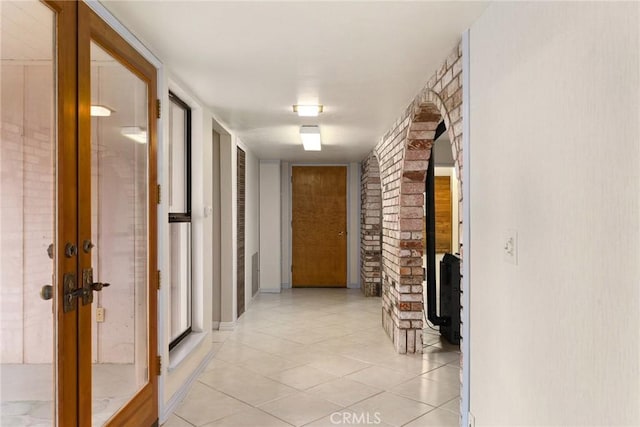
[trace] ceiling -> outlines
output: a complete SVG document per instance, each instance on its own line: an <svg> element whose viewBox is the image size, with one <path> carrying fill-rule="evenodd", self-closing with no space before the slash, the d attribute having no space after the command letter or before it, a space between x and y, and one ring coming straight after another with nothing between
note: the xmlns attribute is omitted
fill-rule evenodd
<svg viewBox="0 0 640 427"><path fill-rule="evenodd" d="M359 161L372 149L459 41L462 34L486 8L487 2L303 1L277 2L217 1L117 1L103 0L103 4L151 50L159 57L174 78L203 102L223 124L260 158L307 162ZM298 133L302 124L320 124L323 146L321 152L304 152ZM299 118L292 111L292 104L323 104L326 111L316 118Z"/></svg>

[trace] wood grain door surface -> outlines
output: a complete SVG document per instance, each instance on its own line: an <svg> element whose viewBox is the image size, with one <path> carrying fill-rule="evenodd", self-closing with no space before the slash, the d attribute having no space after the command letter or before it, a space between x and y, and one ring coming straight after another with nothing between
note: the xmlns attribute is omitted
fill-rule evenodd
<svg viewBox="0 0 640 427"><path fill-rule="evenodd" d="M347 168L343 166L294 166L292 172L292 287L346 287L347 265L347 188Z"/></svg>

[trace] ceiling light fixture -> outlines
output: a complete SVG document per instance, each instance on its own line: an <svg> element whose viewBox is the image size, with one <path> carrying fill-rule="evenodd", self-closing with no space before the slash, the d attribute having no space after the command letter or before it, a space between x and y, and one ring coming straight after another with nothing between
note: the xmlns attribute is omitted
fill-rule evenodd
<svg viewBox="0 0 640 427"><path fill-rule="evenodd" d="M323 112L323 105L293 105L293 111L297 113L301 117L314 117L318 115Z"/></svg>
<svg viewBox="0 0 640 427"><path fill-rule="evenodd" d="M147 143L147 131L137 126L131 127L125 127L121 128L121 133L122 135L139 143L143 144Z"/></svg>
<svg viewBox="0 0 640 427"><path fill-rule="evenodd" d="M300 129L300 134L305 151L321 151L321 143L320 130L317 125L303 125Z"/></svg>
<svg viewBox="0 0 640 427"><path fill-rule="evenodd" d="M90 114L94 117L107 117L111 116L111 115L114 110L102 105L91 105Z"/></svg>

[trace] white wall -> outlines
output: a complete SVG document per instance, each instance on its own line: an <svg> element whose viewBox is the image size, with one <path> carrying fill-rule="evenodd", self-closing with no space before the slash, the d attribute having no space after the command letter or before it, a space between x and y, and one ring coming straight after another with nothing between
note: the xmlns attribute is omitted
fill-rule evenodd
<svg viewBox="0 0 640 427"><path fill-rule="evenodd" d="M470 405L477 425L636 425L640 417L640 240L639 19L640 3L529 3L493 3L471 28L470 179L471 190L470 321L471 364ZM516 266L503 261L503 233L510 228L518 231L518 262Z"/></svg>
<svg viewBox="0 0 640 427"><path fill-rule="evenodd" d="M279 161L268 161L262 160L260 164L260 225L259 229L260 237L260 292L275 293L280 292L281 286L280 220L281 216L280 182L281 174Z"/></svg>

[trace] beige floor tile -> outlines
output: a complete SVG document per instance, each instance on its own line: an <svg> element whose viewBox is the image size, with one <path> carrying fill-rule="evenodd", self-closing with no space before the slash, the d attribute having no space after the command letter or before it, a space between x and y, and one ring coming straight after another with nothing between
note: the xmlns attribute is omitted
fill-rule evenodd
<svg viewBox="0 0 640 427"><path fill-rule="evenodd" d="M452 363L458 360L460 356L460 352L455 350L451 351L440 349L436 347L424 348L423 359L428 360L442 364Z"/></svg>
<svg viewBox="0 0 640 427"><path fill-rule="evenodd" d="M292 425L260 410L255 408L246 410L205 425L204 427L288 427Z"/></svg>
<svg viewBox="0 0 640 427"><path fill-rule="evenodd" d="M459 395L459 388L440 382L430 380L422 377L418 377L401 384L390 390L394 393L437 407L449 401Z"/></svg>
<svg viewBox="0 0 640 427"><path fill-rule="evenodd" d="M206 384L212 385L216 382L225 381L232 381L247 375L247 370L223 361L220 363L216 363L212 365L210 364L198 380Z"/></svg>
<svg viewBox="0 0 640 427"><path fill-rule="evenodd" d="M357 414L362 414L372 419L377 418L384 422L393 426L400 426L434 409L432 406L386 392L372 397L349 407L352 410Z"/></svg>
<svg viewBox="0 0 640 427"><path fill-rule="evenodd" d="M423 358L419 355L395 355L382 361L377 365L409 374L418 375L423 374L445 365L441 363Z"/></svg>
<svg viewBox="0 0 640 427"><path fill-rule="evenodd" d="M233 335L233 331L212 331L212 342L224 342Z"/></svg>
<svg viewBox="0 0 640 427"><path fill-rule="evenodd" d="M428 413L405 425L407 427L458 427L460 422L459 416L449 411L441 409L436 409Z"/></svg>
<svg viewBox="0 0 640 427"><path fill-rule="evenodd" d="M223 369L226 367L234 366L234 365L230 363L214 357L210 361L206 367L204 372L214 369Z"/></svg>
<svg viewBox="0 0 640 427"><path fill-rule="evenodd" d="M311 388L307 390L307 393L324 399L339 405L346 407L354 404L381 392L383 390L354 381L342 378L339 378Z"/></svg>
<svg viewBox="0 0 640 427"><path fill-rule="evenodd" d="M171 415L170 415L166 422L161 426L163 427L192 427L194 426L181 418L173 414Z"/></svg>
<svg viewBox="0 0 640 427"><path fill-rule="evenodd" d="M401 372L379 366L372 366L348 375L343 378L363 383L384 390L388 390L399 384L409 380L415 377L415 375Z"/></svg>
<svg viewBox="0 0 640 427"><path fill-rule="evenodd" d="M310 422L321 418L342 409L341 407L325 400L308 394L303 392L299 392L260 406L260 409L273 415L276 417L296 426L301 426Z"/></svg>
<svg viewBox="0 0 640 427"><path fill-rule="evenodd" d="M320 361L335 354L327 351L318 350L317 346L312 345L308 345L301 348L290 351L282 354L281 356L287 359L298 363L305 364L309 364L316 361Z"/></svg>
<svg viewBox="0 0 640 427"><path fill-rule="evenodd" d="M329 356L307 363L310 366L340 377L366 368L373 365L361 361L337 355L327 355Z"/></svg>
<svg viewBox="0 0 640 427"><path fill-rule="evenodd" d="M367 427L386 427L390 426L389 424L382 422L380 418L376 418L375 415L367 417L367 414L357 413L347 409L344 409L333 413L321 419L305 425L304 427L354 427L358 426Z"/></svg>
<svg viewBox="0 0 640 427"><path fill-rule="evenodd" d="M389 342L378 345L363 346L359 344L354 348L337 351L339 354L368 363L374 364L381 363L390 358L398 355L391 344Z"/></svg>
<svg viewBox="0 0 640 427"><path fill-rule="evenodd" d="M422 375L422 377L432 380L445 383L454 386L458 386L460 383L460 368L455 366L446 365L430 371Z"/></svg>
<svg viewBox="0 0 640 427"><path fill-rule="evenodd" d="M267 375L278 372L295 367L299 366L302 364L283 358L285 357L274 355L265 355L260 357L249 359L240 365L239 366L260 374Z"/></svg>
<svg viewBox="0 0 640 427"><path fill-rule="evenodd" d="M239 320L234 331L213 331L214 357L176 413L164 425L168 427L188 427L196 424L211 427L275 427L292 425L327 426L376 425L382 427L412 423L416 425L449 425L453 417L458 417L459 405L457 381L459 349L443 341L437 333L425 334L425 355L397 355L390 340L380 326L380 298L363 298L359 292L327 289L305 289L304 292L285 290L279 295L261 294ZM435 405L441 406L434 412Z"/></svg>
<svg viewBox="0 0 640 427"><path fill-rule="evenodd" d="M264 352L248 346L232 341L227 340L214 356L215 359L217 359L233 363L241 363L249 359L262 356Z"/></svg>
<svg viewBox="0 0 640 427"><path fill-rule="evenodd" d="M290 394L294 393L296 389L257 374L246 373L236 378L226 379L218 381L213 381L208 384L214 388L248 404L255 406L271 401Z"/></svg>
<svg viewBox="0 0 640 427"><path fill-rule="evenodd" d="M272 374L268 376L269 378L300 390L304 390L322 383L324 383L336 378L336 376L309 366L300 366Z"/></svg>
<svg viewBox="0 0 640 427"><path fill-rule="evenodd" d="M460 399L461 398L457 397L439 407L442 409L444 409L454 413L457 415L460 413Z"/></svg>
<svg viewBox="0 0 640 427"><path fill-rule="evenodd" d="M181 418L196 426L200 426L243 410L250 409L248 405L211 388L203 384L196 382L188 394L175 411L175 414Z"/></svg>

